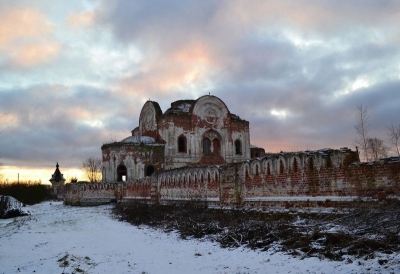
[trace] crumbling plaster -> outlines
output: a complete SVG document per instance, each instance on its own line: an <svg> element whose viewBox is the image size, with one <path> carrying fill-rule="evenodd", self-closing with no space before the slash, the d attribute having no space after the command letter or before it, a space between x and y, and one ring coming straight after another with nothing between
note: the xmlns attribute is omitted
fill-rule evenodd
<svg viewBox="0 0 400 274"><path fill-rule="evenodd" d="M194 100L182 100L171 103L171 107L163 113L158 103L153 101L146 101L140 113L139 126L132 130L132 139L127 138L121 141L102 145L103 163L103 182L115 182L119 180L118 166L125 166L127 170L127 180L140 179L148 175L146 171L149 166L154 167L154 171L168 170L188 166L197 166L215 164L222 164L242 161L250 158L250 145L249 122L241 119L237 116L230 113L224 102L216 96L207 95ZM210 153L204 153L203 141L206 137L210 142ZM179 149L178 138L184 138L185 150ZM240 140L240 154L235 149L235 140Z"/></svg>

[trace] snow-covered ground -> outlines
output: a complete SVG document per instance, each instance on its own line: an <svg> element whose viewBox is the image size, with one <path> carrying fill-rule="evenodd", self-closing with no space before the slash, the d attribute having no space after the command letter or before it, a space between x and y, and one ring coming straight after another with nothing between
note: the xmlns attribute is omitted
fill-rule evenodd
<svg viewBox="0 0 400 274"><path fill-rule="evenodd" d="M144 227L138 227L113 219L110 206L88 207L74 207L66 206L59 202L46 202L26 208L32 215L12 219L0 220L0 273L83 273L140 273L277 273L400 273L399 254L381 255L372 260L356 259L338 262L315 258L300 259L271 250L267 252L255 251L243 248L230 250L220 248L218 244L207 241L179 239L175 233L170 234ZM385 259L385 255L392 262L384 267L378 263L378 259Z"/></svg>

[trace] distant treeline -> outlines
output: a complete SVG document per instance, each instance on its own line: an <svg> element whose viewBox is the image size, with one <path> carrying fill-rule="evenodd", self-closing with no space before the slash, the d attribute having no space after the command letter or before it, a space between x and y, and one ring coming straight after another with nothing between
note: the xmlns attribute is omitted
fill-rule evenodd
<svg viewBox="0 0 400 274"><path fill-rule="evenodd" d="M51 193L48 185L44 185L39 182L25 181L27 182L4 182L0 183L0 195L11 196L23 203L29 205L36 204L51 198Z"/></svg>

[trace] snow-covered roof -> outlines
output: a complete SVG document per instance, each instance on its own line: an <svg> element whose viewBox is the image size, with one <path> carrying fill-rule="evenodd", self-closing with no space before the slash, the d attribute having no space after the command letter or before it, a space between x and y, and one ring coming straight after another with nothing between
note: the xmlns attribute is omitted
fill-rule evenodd
<svg viewBox="0 0 400 274"><path fill-rule="evenodd" d="M263 148L255 146L250 144L250 148L259 149L263 149Z"/></svg>
<svg viewBox="0 0 400 274"><path fill-rule="evenodd" d="M152 144L156 143L155 139L153 137L147 136L130 136L120 141L123 143L134 143L138 144L142 143L147 144Z"/></svg>
<svg viewBox="0 0 400 274"><path fill-rule="evenodd" d="M189 112L189 110L191 106L192 105L186 102L183 102L176 107L180 109L184 112Z"/></svg>

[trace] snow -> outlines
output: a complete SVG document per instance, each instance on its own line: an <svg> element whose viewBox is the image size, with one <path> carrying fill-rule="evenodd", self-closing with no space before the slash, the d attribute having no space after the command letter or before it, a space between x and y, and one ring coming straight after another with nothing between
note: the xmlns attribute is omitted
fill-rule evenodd
<svg viewBox="0 0 400 274"><path fill-rule="evenodd" d="M399 273L400 267L398 263L385 268L378 263L379 253L376 258L371 260L357 259L336 262L321 258L308 258L302 259L271 250L264 252L240 248L231 250L220 248L218 244L205 240L182 240L173 232L167 233L142 226L138 227L114 219L111 214L111 205L92 207L73 207L64 205L60 202L46 202L26 208L32 215L13 219L0 220L0 273L72 273L78 269L93 273L282 273ZM391 262L399 262L400 254L382 255Z"/></svg>
<svg viewBox="0 0 400 274"><path fill-rule="evenodd" d="M21 213L26 213L22 210L23 204L23 203L10 196L0 196L0 207L4 206L3 207L4 209L3 213L1 209L0 210L0 218L1 218L7 215L10 211L17 210Z"/></svg>
<svg viewBox="0 0 400 274"><path fill-rule="evenodd" d="M129 136L121 141L121 142L126 143L134 143L141 144L139 143L150 144L155 143L155 139L153 137L147 136Z"/></svg>
<svg viewBox="0 0 400 274"><path fill-rule="evenodd" d="M16 199L10 196L0 196L0 201L4 201L5 203L5 209L6 207L7 211L12 210L21 210L21 207L23 207L23 203L22 203Z"/></svg>
<svg viewBox="0 0 400 274"><path fill-rule="evenodd" d="M191 105L191 104L184 102L183 103L177 106L177 108L181 109L183 112L189 112Z"/></svg>
<svg viewBox="0 0 400 274"><path fill-rule="evenodd" d="M306 202L309 201L318 201L322 202L329 201L333 201L337 202L344 201L350 202L351 201L355 201L361 199L357 196L278 196L272 196L268 197L257 197L245 198L245 201L249 202L254 201L278 202L279 201L283 202L300 201Z"/></svg>

